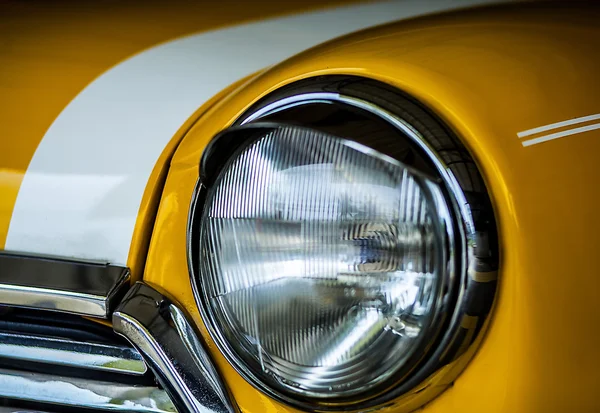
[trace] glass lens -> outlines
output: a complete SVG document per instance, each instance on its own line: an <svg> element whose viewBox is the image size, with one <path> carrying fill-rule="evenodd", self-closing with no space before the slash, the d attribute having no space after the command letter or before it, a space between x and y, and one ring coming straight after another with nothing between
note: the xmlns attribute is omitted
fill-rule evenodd
<svg viewBox="0 0 600 413"><path fill-rule="evenodd" d="M201 283L210 312L229 349L255 377L291 392L318 397L344 397L372 388L393 376L423 345L423 339L430 334L431 321L439 307L445 275L445 230L443 216L447 213L435 183L398 163L361 145L310 130L290 127L275 129L243 149L229 162L208 192L201 227Z"/></svg>

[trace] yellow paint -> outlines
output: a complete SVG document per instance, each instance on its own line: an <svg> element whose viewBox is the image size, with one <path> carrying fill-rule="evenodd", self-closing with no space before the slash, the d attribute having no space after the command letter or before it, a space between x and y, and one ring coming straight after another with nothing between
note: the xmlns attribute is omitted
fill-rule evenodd
<svg viewBox="0 0 600 413"><path fill-rule="evenodd" d="M0 197L0 249L4 248L6 237L8 233L9 222L23 176L23 172L7 168L0 167L0 194L2 194ZM3 155L0 151L0 157Z"/></svg>
<svg viewBox="0 0 600 413"><path fill-rule="evenodd" d="M599 10L590 4L583 10L542 4L466 12L455 15L430 17L360 33L310 51L272 69L211 107L186 135L173 158L164 189L147 260L145 280L164 289L184 305L197 324L229 388L244 412L289 412L294 411L271 400L244 381L224 359L208 335L197 310L188 276L185 233L190 199L197 176L199 158L209 140L261 96L294 80L321 74L347 74L362 75L390 83L426 104L460 135L477 160L491 192L501 237L500 291L486 335L478 337L482 345L454 384L422 409L428 413L597 411L600 376L600 310L600 278L596 259L600 242L600 214L596 211L600 199L598 157L600 150L600 130L592 131L524 148L516 132L576 117L600 112L598 72ZM440 373L422 385L423 391L406 395L381 411L407 412L438 393L448 384ZM467 354L444 370L461 369L473 354Z"/></svg>
<svg viewBox="0 0 600 413"><path fill-rule="evenodd" d="M121 61L151 46L186 35L268 17L349 2L338 0L296 0L274 3L265 0L253 1L253 7L240 7L237 0L203 1L183 1L106 2L58 0L58 1L33 0L25 2L0 2L0 249L4 248L13 208L23 176L38 145L46 131L69 102L94 79Z"/></svg>

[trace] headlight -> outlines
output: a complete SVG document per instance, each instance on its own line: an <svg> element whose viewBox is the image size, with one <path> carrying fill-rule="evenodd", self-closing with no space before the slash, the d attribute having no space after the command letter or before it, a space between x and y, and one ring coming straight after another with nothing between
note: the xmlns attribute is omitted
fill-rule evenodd
<svg viewBox="0 0 600 413"><path fill-rule="evenodd" d="M317 129L278 123L255 123L227 130L204 155L200 194L192 214L197 217L189 256L196 257L195 285L209 329L224 354L246 378L264 390L288 401L307 400L331 404L352 403L377 396L413 375L436 350L441 360L440 346L448 346L460 313L460 297L465 288L468 247L460 212L464 206L447 190L450 180L434 167L418 170L363 143ZM422 164L433 165L424 146L416 149L424 159ZM312 102L318 106L331 104L315 97ZM373 137L377 148L390 144Z"/></svg>
<svg viewBox="0 0 600 413"><path fill-rule="evenodd" d="M378 385L397 372L417 351L425 338L432 336L444 291L450 282L446 259L448 209L435 183L403 165L366 147L321 133L294 127L280 127L269 130L234 156L215 181L207 198L201 226L201 276L210 309L236 354L266 381L272 381L291 391L318 397L346 396Z"/></svg>

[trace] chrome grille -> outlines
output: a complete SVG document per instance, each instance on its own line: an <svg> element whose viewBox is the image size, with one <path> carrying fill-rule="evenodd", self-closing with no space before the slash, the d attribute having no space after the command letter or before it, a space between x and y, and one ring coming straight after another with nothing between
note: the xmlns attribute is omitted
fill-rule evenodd
<svg viewBox="0 0 600 413"><path fill-rule="evenodd" d="M112 411L143 412L199 412L232 413L238 411L196 332L177 303L140 281L131 287L129 280L129 269L104 263L75 261L62 258L17 254L0 250L0 412ZM108 326L101 319L112 319L112 326Z"/></svg>
<svg viewBox="0 0 600 413"><path fill-rule="evenodd" d="M0 405L15 410L28 410L23 407L47 411L61 411L68 408L137 412L175 412L176 408L165 391L161 389L138 351L114 333L112 329L80 317L63 314L5 308L0 321Z"/></svg>

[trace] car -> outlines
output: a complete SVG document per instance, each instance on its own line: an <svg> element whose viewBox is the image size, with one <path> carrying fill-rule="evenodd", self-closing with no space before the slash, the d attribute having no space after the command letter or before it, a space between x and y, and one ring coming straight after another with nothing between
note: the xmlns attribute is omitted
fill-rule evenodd
<svg viewBox="0 0 600 413"><path fill-rule="evenodd" d="M0 411L269 412L591 412L600 410L600 333L598 249L599 240L600 66L600 6L593 2L404 1L359 3L338 1L224 2L4 2L0 7L0 332Z"/></svg>

